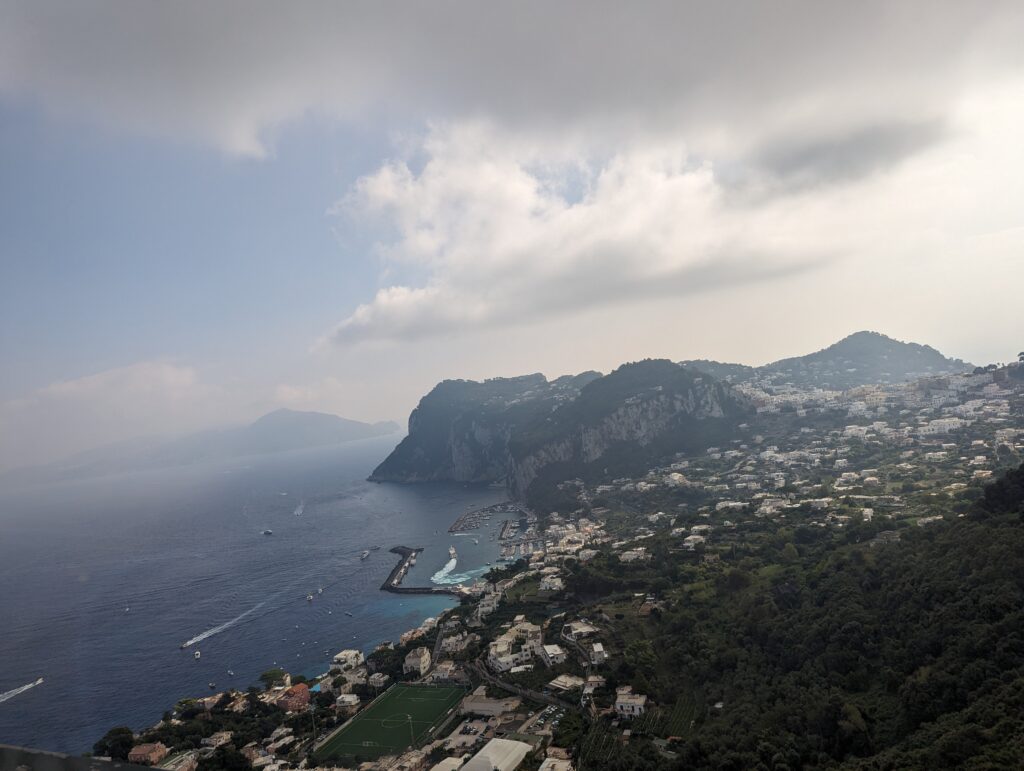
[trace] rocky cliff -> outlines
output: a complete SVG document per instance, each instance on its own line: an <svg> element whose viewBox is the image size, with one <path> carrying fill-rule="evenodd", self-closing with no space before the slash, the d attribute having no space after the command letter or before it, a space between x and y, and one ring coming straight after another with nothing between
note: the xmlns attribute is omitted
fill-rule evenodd
<svg viewBox="0 0 1024 771"><path fill-rule="evenodd" d="M538 480L556 481L586 472L593 465L615 468L628 460L652 462L664 454L688 450L701 450L715 442L732 436L736 420L749 412L749 406L744 398L710 376L661 360L649 360L626 365L583 389L577 399L530 426L521 428L511 439L508 483L510 494L523 499Z"/></svg>
<svg viewBox="0 0 1024 771"><path fill-rule="evenodd" d="M548 382L541 374L485 382L444 381L423 398L410 417L409 434L371 476L372 480L412 482L433 481L506 482L512 495L523 499L539 479L554 481L581 473L597 462L615 464L687 449L701 449L731 433L737 417L747 413L746 400L712 377L669 362L651 360L625 365L603 378L595 372Z"/></svg>
<svg viewBox="0 0 1024 771"><path fill-rule="evenodd" d="M370 476L372 481L426 482L431 481L490 482L503 480L507 472L509 441L516 427L554 410L561 404L576 398L584 385L601 375L595 372L560 378L550 382L541 374L509 378L498 378L481 382L462 380L443 381L424 397L410 415L408 435Z"/></svg>

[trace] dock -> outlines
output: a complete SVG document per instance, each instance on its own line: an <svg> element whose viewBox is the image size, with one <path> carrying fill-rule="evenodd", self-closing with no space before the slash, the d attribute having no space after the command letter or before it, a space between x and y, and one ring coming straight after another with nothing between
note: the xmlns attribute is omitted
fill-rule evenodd
<svg viewBox="0 0 1024 771"><path fill-rule="evenodd" d="M423 551L422 547L412 548L404 546L396 546L388 550L392 553L399 555L401 558L380 588L383 591L399 594L416 594L420 595L433 594L439 594L461 596L462 592L454 587L405 587L401 584L409 569L414 562L417 554Z"/></svg>

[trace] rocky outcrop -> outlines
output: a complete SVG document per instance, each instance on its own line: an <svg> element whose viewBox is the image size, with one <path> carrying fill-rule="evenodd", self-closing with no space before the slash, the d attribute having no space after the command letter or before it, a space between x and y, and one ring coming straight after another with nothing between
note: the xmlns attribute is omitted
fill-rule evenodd
<svg viewBox="0 0 1024 771"><path fill-rule="evenodd" d="M512 378L498 378L482 382L459 380L443 381L424 397L410 415L408 435L369 477L374 481L421 482L437 481L494 482L504 480L508 467L510 438L517 427L532 420L538 415L549 414L561 404L576 399L582 386L599 376L599 372L583 374L549 381L542 375L536 374Z"/></svg>
<svg viewBox="0 0 1024 771"><path fill-rule="evenodd" d="M525 498L532 484L555 468L570 475L605 458L610 451L672 451L701 445L709 423L723 429L748 409L744 398L711 377L666 361L652 360L625 365L604 378L594 373L549 382L537 375L479 383L446 380L425 397L410 417L409 434L370 478L379 481L423 482L428 481L491 482L505 480L513 497Z"/></svg>
<svg viewBox="0 0 1024 771"><path fill-rule="evenodd" d="M531 446L521 442L510 459L508 484L511 495L521 498L526 496L531 486L544 471L555 466L577 469L599 461L613 448L628 445L640 450L660 444L667 450L699 442L695 425L702 421L722 422L745 413L748 408L746 400L708 376L694 376L681 368L674 372L657 361L658 369L651 374L665 383L645 386L629 396L599 419L566 424L561 436ZM585 414L589 395L584 391L574 412Z"/></svg>

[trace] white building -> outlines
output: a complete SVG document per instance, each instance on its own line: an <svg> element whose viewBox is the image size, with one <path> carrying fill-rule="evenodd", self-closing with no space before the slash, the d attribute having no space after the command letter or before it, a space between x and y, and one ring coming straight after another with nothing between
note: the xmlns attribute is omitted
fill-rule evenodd
<svg viewBox="0 0 1024 771"><path fill-rule="evenodd" d="M422 677L430 669L431 659L431 652L425 647L418 647L407 654L404 661L403 668L403 673L408 673L412 672Z"/></svg>
<svg viewBox="0 0 1024 771"><path fill-rule="evenodd" d="M615 707L616 714L625 718L633 718L644 714L646 710L647 700L647 696L633 693L631 686L623 686L617 689Z"/></svg>
<svg viewBox="0 0 1024 771"><path fill-rule="evenodd" d="M493 738L486 745L463 766L464 771L513 771L518 768L525 758L532 752L533 748L527 743L504 739Z"/></svg>

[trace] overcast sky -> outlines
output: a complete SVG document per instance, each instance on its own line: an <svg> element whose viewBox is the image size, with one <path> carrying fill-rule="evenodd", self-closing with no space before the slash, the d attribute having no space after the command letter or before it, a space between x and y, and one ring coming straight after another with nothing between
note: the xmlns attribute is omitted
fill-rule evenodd
<svg viewBox="0 0 1024 771"><path fill-rule="evenodd" d="M674 2L164 3L0 1L0 468L36 462L124 438L246 420L279 406L326 410L357 419L404 419L419 397L440 379L603 370L643 357L710 358L756 364L817 350L856 330L872 329L978 363L1010 360L1024 345L1024 4L1017 2Z"/></svg>

